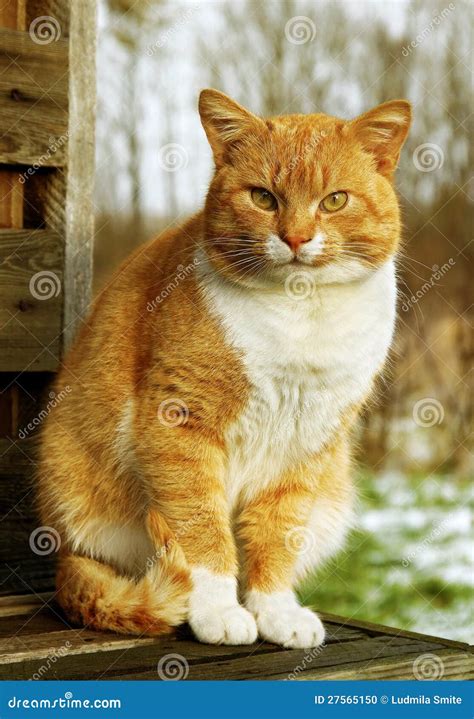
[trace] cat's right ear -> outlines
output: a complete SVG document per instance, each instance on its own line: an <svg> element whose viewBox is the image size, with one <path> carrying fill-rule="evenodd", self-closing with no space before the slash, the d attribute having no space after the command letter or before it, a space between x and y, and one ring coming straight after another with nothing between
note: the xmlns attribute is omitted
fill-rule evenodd
<svg viewBox="0 0 474 719"><path fill-rule="evenodd" d="M199 110L201 121L213 153L216 167L221 167L225 163L227 150L247 133L255 130L258 125L264 126L264 122L259 118L231 99L223 93L213 89L205 89L200 93L199 102Z"/></svg>

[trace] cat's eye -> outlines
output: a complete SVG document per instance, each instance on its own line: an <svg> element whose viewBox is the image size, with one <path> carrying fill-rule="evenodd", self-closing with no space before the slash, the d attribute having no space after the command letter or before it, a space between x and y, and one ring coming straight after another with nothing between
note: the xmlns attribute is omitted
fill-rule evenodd
<svg viewBox="0 0 474 719"><path fill-rule="evenodd" d="M273 211L277 209L278 205L277 201L273 194L263 188L253 188L251 191L251 197L254 204L258 207L263 210L269 211Z"/></svg>
<svg viewBox="0 0 474 719"><path fill-rule="evenodd" d="M343 191L338 191L330 194L323 199L320 204L320 209L326 212L334 212L343 208L346 204L348 200L348 194Z"/></svg>

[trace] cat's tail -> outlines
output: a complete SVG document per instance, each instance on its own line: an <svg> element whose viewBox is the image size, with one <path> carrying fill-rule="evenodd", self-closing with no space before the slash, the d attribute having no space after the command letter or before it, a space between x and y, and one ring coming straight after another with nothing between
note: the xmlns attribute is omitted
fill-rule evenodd
<svg viewBox="0 0 474 719"><path fill-rule="evenodd" d="M57 587L56 598L70 620L95 630L107 630L126 634L155 636L171 632L172 628L184 622L187 617L187 608L191 585L190 573L183 552L163 518L157 512L150 512L147 521L147 530L156 550L156 555L150 559L146 574L137 581L119 574L111 567L88 557L66 554L60 557L56 582Z"/></svg>

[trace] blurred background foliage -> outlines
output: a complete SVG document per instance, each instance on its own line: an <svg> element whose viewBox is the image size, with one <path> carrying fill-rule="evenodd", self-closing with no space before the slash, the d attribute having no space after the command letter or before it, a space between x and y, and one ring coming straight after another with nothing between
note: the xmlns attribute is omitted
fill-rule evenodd
<svg viewBox="0 0 474 719"><path fill-rule="evenodd" d="M203 86L219 88L259 114L324 112L349 118L381 102L398 97L408 98L414 105L414 124L399 167L398 186L404 217L404 247L399 259L400 303L397 339L375 402L361 422L358 441L360 499L359 522L343 555L302 587L302 596L320 609L450 637L467 639L472 573L472 547L470 534L472 365L474 351L471 328L472 284L471 212L474 186L470 171L472 7L463 1L435 6L428 0L326 2L322 0L227 0L188 2L140 0L100 0L98 47L96 291L105 285L119 262L140 243L202 206L212 169L211 155L197 115L197 97ZM162 157L171 143L178 154L170 165Z"/></svg>

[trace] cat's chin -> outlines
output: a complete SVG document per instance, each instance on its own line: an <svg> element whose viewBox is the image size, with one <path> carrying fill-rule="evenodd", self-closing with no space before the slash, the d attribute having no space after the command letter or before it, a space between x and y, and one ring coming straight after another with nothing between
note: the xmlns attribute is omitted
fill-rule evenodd
<svg viewBox="0 0 474 719"><path fill-rule="evenodd" d="M315 286L322 285L343 284L363 281L372 275L378 268L373 266L369 266L361 261L354 259L341 261L336 259L325 262L312 263L299 259L286 263L276 264L267 272L268 279L279 283L283 282L286 286L291 287L292 283L304 285L305 282Z"/></svg>

